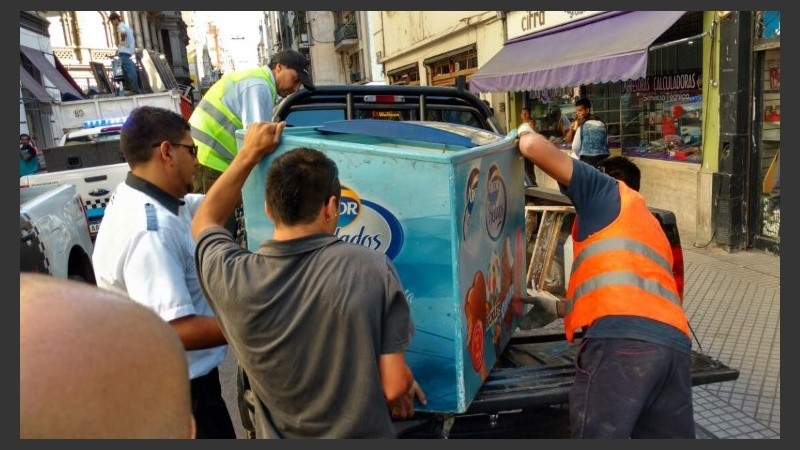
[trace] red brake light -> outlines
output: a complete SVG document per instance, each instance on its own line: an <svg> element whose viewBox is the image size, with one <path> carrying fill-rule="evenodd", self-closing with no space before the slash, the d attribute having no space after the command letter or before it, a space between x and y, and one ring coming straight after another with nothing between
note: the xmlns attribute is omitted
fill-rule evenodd
<svg viewBox="0 0 800 450"><path fill-rule="evenodd" d="M398 95L364 95L364 102L373 103L404 103L405 101L404 96Z"/></svg>

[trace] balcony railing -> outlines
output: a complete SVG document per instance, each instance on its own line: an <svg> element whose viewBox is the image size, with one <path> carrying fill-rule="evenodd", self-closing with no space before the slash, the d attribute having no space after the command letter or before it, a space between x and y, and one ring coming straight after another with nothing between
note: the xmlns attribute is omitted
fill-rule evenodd
<svg viewBox="0 0 800 450"><path fill-rule="evenodd" d="M346 40L358 40L357 22L351 22L346 24L342 25L336 29L334 39L334 43L337 48Z"/></svg>
<svg viewBox="0 0 800 450"><path fill-rule="evenodd" d="M101 48L79 47L53 47L53 53L65 66L88 65L89 61L105 62L110 60L115 56L116 48Z"/></svg>

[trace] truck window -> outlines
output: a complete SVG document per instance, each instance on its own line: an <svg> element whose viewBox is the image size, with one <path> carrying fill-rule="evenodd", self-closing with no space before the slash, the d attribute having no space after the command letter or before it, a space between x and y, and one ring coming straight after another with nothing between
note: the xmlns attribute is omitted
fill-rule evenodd
<svg viewBox="0 0 800 450"><path fill-rule="evenodd" d="M431 107L426 110L426 120L430 121L451 123L467 125L478 128L486 128L477 111L468 109L443 109Z"/></svg>
<svg viewBox="0 0 800 450"><path fill-rule="evenodd" d="M90 134L74 136L67 136L64 145L67 146L82 144L93 142L98 142L117 141L120 139L120 135L119 131L114 131L116 132L104 133Z"/></svg>
<svg viewBox="0 0 800 450"><path fill-rule="evenodd" d="M310 109L306 110L298 109L290 112L285 119L287 126L315 126L328 121L344 120L345 116L344 109Z"/></svg>

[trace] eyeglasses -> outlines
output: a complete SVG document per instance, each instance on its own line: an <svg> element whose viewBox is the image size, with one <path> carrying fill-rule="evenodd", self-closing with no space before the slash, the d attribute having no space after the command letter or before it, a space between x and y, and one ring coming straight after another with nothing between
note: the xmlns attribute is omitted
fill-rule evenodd
<svg viewBox="0 0 800 450"><path fill-rule="evenodd" d="M186 148L192 156L193 157L197 157L197 155L199 147L196 145L189 145L181 143L173 142L168 142L172 145L179 146ZM152 147L154 148L159 146L162 144L160 143L155 143Z"/></svg>

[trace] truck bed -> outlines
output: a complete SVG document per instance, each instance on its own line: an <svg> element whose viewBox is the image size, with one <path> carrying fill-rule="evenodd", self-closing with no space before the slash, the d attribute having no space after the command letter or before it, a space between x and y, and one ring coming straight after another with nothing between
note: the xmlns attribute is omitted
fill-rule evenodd
<svg viewBox="0 0 800 450"><path fill-rule="evenodd" d="M563 332L544 330L525 331L519 329L511 340L498 363L489 375L465 414L488 413L513 409L531 409L554 404L566 403L569 390L575 377L574 358L581 342L579 337L572 344L568 343ZM739 371L728 367L706 355L693 350L691 369L693 387L694 386L738 379Z"/></svg>
<svg viewBox="0 0 800 450"><path fill-rule="evenodd" d="M465 413L452 415L418 412L409 420L394 422L400 438L569 438L568 407L568 392L575 378L574 358L581 343L580 332L572 344L568 343L563 332L563 321L558 321L542 328L530 330L518 330L512 338L495 367L490 373ZM693 386L736 380L739 372L700 352L692 351L691 372Z"/></svg>

